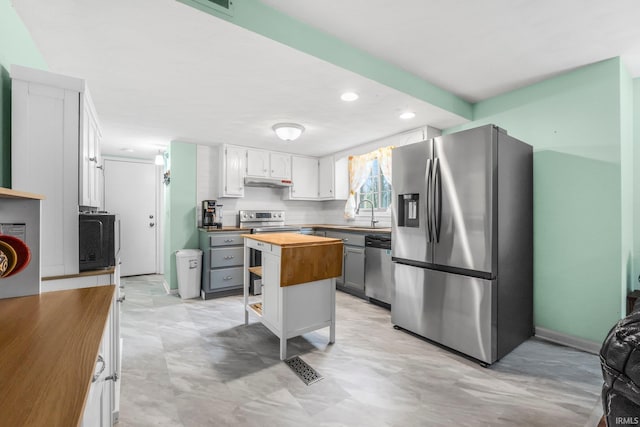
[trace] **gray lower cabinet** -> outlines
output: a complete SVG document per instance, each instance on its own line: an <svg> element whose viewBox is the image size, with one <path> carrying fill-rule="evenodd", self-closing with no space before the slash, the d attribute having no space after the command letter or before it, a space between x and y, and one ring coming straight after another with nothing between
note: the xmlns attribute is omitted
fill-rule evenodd
<svg viewBox="0 0 640 427"><path fill-rule="evenodd" d="M364 294L365 290L365 249L366 248L348 245L344 245L344 286L359 293Z"/></svg>
<svg viewBox="0 0 640 427"><path fill-rule="evenodd" d="M347 232L326 230L326 237L342 239L344 245L343 254L343 272L341 277L336 278L336 285L338 289L366 299L365 292L365 235L357 232Z"/></svg>
<svg viewBox="0 0 640 427"><path fill-rule="evenodd" d="M202 287L202 296L206 299L233 294L242 293L244 268L244 242L241 236L242 232L210 232L200 231L200 247L203 252Z"/></svg>

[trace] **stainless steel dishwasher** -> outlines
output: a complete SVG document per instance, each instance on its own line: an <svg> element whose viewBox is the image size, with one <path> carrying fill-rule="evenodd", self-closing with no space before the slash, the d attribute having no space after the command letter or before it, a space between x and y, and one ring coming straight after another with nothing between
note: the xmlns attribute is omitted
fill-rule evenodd
<svg viewBox="0 0 640 427"><path fill-rule="evenodd" d="M391 237L384 235L367 235L365 238L365 293L368 298L374 302L378 302L385 306L390 307L392 301L393 287L392 262L391 259Z"/></svg>

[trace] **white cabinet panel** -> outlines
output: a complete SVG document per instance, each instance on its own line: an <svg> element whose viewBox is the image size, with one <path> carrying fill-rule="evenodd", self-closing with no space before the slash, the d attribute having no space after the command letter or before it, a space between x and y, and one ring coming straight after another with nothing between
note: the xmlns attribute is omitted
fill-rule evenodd
<svg viewBox="0 0 640 427"><path fill-rule="evenodd" d="M286 193L285 198L289 199L316 200L318 197L318 177L319 163L317 158L298 156L292 156L292 180L293 184L288 193Z"/></svg>
<svg viewBox="0 0 640 427"><path fill-rule="evenodd" d="M319 159L319 198L325 200L347 200L349 191L348 158L344 157L336 160L333 155Z"/></svg>
<svg viewBox="0 0 640 427"><path fill-rule="evenodd" d="M81 91L84 86L83 81L42 71L12 66L12 187L26 191L44 195L42 203L41 228L41 276L72 274L78 273L78 210L79 176L78 172L80 101Z"/></svg>
<svg viewBox="0 0 640 427"><path fill-rule="evenodd" d="M287 179L291 179L291 155L285 153L271 152L265 150L247 149L247 162L246 175L253 177L270 178Z"/></svg>
<svg viewBox="0 0 640 427"><path fill-rule="evenodd" d="M291 179L291 155L288 154L272 152L270 155L270 176L273 178L287 179Z"/></svg>
<svg viewBox="0 0 640 427"><path fill-rule="evenodd" d="M220 189L219 193L220 197L244 197L244 179L246 168L246 163L247 149L243 147L228 145L221 146L221 153L220 157L221 161L220 170Z"/></svg>
<svg viewBox="0 0 640 427"><path fill-rule="evenodd" d="M270 169L269 162L270 152L263 150L247 149L247 165L246 172L247 176L262 177L268 177Z"/></svg>

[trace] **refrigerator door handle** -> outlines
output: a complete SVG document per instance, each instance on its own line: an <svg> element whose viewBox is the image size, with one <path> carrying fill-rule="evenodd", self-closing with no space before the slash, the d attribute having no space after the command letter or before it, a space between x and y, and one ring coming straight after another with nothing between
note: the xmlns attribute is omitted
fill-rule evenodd
<svg viewBox="0 0 640 427"><path fill-rule="evenodd" d="M436 243L438 243L440 234L441 227L442 211L442 189L441 176L440 161L437 157L434 162L434 172L433 185L434 187L432 192L433 196L434 234L434 239Z"/></svg>
<svg viewBox="0 0 640 427"><path fill-rule="evenodd" d="M432 236L433 232L432 227L432 223L431 202L431 196L432 174L432 159L427 159L425 175L425 182L426 192L425 203L426 213L425 217L427 233L427 242L430 243L432 242Z"/></svg>

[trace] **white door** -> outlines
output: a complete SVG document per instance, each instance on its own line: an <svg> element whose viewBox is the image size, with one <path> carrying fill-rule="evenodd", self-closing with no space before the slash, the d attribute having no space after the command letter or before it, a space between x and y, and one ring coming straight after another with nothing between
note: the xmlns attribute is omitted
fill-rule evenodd
<svg viewBox="0 0 640 427"><path fill-rule="evenodd" d="M269 152L262 150L247 150L247 175L250 176L263 177L267 177L269 172Z"/></svg>
<svg viewBox="0 0 640 427"><path fill-rule="evenodd" d="M121 246L120 255L122 276L153 274L157 272L156 263L156 226L157 222L156 203L156 174L155 165L150 163L104 159L105 185L105 209L111 213L119 214L121 223Z"/></svg>
<svg viewBox="0 0 640 427"><path fill-rule="evenodd" d="M291 155L280 153L270 153L270 176L274 178L287 179L291 179Z"/></svg>

